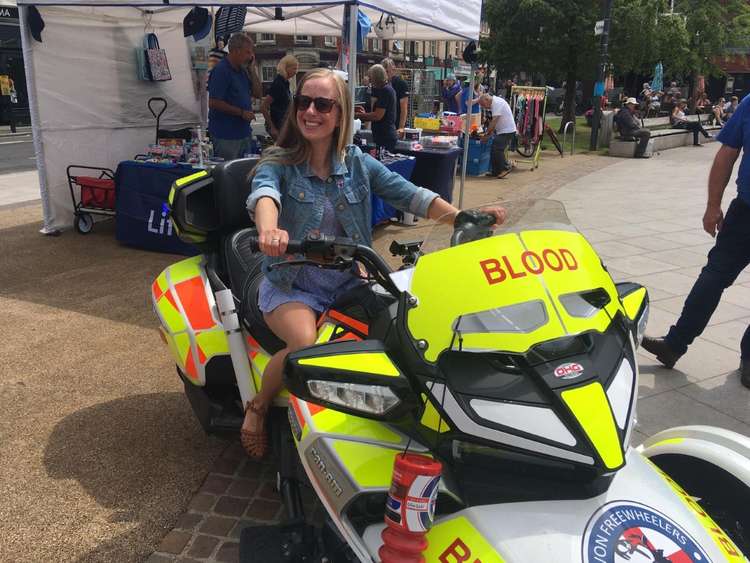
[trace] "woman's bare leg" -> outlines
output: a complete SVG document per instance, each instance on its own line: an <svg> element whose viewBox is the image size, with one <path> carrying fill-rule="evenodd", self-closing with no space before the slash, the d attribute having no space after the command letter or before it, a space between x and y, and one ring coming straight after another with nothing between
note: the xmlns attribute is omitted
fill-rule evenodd
<svg viewBox="0 0 750 563"><path fill-rule="evenodd" d="M264 315L264 320L271 329L287 346L273 355L263 373L261 391L254 397L253 402L259 410L265 411L283 386L282 377L284 364L286 357L289 353L314 344L317 337L317 317L315 312L305 304L298 302L290 302L281 305L270 313ZM258 431L260 424L260 417L248 409L246 413L242 429L252 432Z"/></svg>

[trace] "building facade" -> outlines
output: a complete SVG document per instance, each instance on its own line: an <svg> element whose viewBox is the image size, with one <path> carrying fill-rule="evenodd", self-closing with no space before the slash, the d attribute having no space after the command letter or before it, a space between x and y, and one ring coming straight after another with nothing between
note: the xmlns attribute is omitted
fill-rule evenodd
<svg viewBox="0 0 750 563"><path fill-rule="evenodd" d="M466 65L461 64L461 56L465 43L458 41L413 41L385 40L367 37L362 50L357 55L357 65L358 83L360 83L372 64L380 63L384 57L391 57L401 67L424 69L434 74L435 78L439 80L456 72L466 72ZM340 38L333 36L315 37L307 35L288 35L256 33L254 37L256 44L256 55L264 88L268 88L275 77L277 63L286 54L293 54L300 62L298 77L313 68L324 66L335 67L339 58L339 46Z"/></svg>

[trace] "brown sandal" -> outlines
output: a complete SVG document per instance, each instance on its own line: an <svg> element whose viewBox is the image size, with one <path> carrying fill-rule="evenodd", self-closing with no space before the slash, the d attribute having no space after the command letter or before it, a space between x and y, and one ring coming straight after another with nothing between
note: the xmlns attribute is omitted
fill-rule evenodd
<svg viewBox="0 0 750 563"><path fill-rule="evenodd" d="M267 412L267 407L261 408L253 401L247 402L245 413L249 410L258 417L256 431L252 431L242 428L240 434L241 444L249 456L255 459L261 459L267 455L269 448L269 441L265 426L265 419Z"/></svg>

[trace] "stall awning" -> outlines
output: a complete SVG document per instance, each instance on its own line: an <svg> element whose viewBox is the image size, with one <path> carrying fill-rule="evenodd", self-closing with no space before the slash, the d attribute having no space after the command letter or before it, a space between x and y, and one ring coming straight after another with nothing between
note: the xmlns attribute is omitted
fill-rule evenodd
<svg viewBox="0 0 750 563"><path fill-rule="evenodd" d="M18 5L26 4L40 6L53 5L151 8L155 10L170 10L176 7L193 5L214 6L233 4L246 5L248 10L246 25L250 31L263 33L323 35L340 36L345 0L278 0L262 2L248 2L244 0L234 0L204 3L193 0L169 0L168 4L162 1L150 0L19 0ZM411 40L478 39L482 0L465 0L458 2L451 0L421 0L417 2L405 2L397 0L370 0L357 3L359 8L365 12L373 23L378 22L382 14L392 14L396 21L396 31L392 38ZM276 7L282 8L284 20L274 20Z"/></svg>

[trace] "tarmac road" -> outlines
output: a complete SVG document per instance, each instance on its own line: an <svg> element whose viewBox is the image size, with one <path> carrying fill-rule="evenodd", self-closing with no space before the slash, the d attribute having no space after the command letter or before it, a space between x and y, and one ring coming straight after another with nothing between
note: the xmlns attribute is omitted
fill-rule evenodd
<svg viewBox="0 0 750 563"><path fill-rule="evenodd" d="M0 135L0 174L32 170L36 168L36 160L32 137L30 132L26 133L21 133L5 135Z"/></svg>

